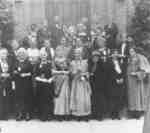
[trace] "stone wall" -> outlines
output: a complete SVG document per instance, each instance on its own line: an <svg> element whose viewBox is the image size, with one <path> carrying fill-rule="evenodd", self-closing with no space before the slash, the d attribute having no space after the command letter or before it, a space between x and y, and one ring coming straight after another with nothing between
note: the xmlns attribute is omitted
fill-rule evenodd
<svg viewBox="0 0 150 133"><path fill-rule="evenodd" d="M126 33L126 29L127 23L130 19L134 12L134 8L135 4L136 3L140 0L90 0L91 9L91 15L92 23L94 23L99 22L102 27L106 24L108 24L112 22L116 22L119 28L121 34L122 32L122 34ZM46 1L62 1L69 2L72 0L20 0L18 1L23 1L22 3L14 5L14 14L16 22L16 36L22 36L25 34L26 28L29 25L33 23L41 23L46 20L45 13L46 15L45 9L51 8L52 7L47 7L48 5L43 2ZM74 9L72 9L68 8L68 10L66 13ZM77 0L80 1L84 1L82 0ZM22 35L19 34L22 32ZM51 19L50 17L49 20Z"/></svg>
<svg viewBox="0 0 150 133"><path fill-rule="evenodd" d="M16 25L15 28L15 35L17 39L21 39L22 38L27 34L27 30L31 24L36 23L42 23L45 19L45 7L44 0L20 0L20 2L15 2L14 5L14 16Z"/></svg>

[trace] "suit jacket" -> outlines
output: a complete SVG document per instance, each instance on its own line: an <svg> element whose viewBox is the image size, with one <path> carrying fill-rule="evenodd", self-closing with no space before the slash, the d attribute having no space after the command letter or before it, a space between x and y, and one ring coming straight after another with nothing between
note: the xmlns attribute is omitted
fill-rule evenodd
<svg viewBox="0 0 150 133"><path fill-rule="evenodd" d="M32 90L32 81L33 67L30 63L30 62L26 60L27 61L25 61L21 63L18 61L16 61L14 66L13 73L13 78L15 82L16 90L16 95L19 96L27 96L31 94ZM29 74L29 76L22 77L21 75L23 74Z"/></svg>
<svg viewBox="0 0 150 133"><path fill-rule="evenodd" d="M110 97L117 96L121 97L122 96L125 94L124 82L119 84L118 82L117 84L117 80L124 79L123 67L123 63L122 65L119 59L118 61L120 66L121 72L122 73L118 73L115 69L115 66L112 60L109 60L108 69L107 75L108 73L107 80L107 84L108 94Z"/></svg>
<svg viewBox="0 0 150 133"><path fill-rule="evenodd" d="M8 69L7 73L11 74L8 76L10 77L5 78L1 76L1 75L3 72L2 71L2 67L0 63L0 94L0 95L5 96L3 95L8 96L10 93L11 95L12 89L12 83L11 85L12 77L12 65L10 61L8 59L7 61L8 65ZM5 95L4 93L5 90Z"/></svg>

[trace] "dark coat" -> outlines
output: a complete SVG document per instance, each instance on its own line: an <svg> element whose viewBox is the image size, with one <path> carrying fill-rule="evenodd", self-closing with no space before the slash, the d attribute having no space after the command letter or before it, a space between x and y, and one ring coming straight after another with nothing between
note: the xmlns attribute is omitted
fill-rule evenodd
<svg viewBox="0 0 150 133"><path fill-rule="evenodd" d="M51 39L52 45L55 49L60 43L61 39L64 35L64 33L61 27L60 29L58 28L54 25L53 26L51 30L51 37L52 41Z"/></svg>
<svg viewBox="0 0 150 133"><path fill-rule="evenodd" d="M8 72L6 72L10 74L11 75L7 78L4 78L0 76L0 92L0 96L4 96L3 92L5 91L6 92L6 96L9 96L11 94L12 88L11 79L12 81L12 63L8 60L7 59L8 67ZM2 72L1 64L0 67L0 75L4 72Z"/></svg>
<svg viewBox="0 0 150 133"><path fill-rule="evenodd" d="M48 83L45 83L37 81L36 83L37 89L40 93L38 94L40 98L42 96L44 99L50 97L48 98L53 97L54 93L53 95L53 89L52 84ZM36 66L36 72L35 70L36 76L37 77L42 77L46 79L50 79L52 77L52 73L51 71L52 67L51 63L47 63L42 65L40 64Z"/></svg>
<svg viewBox="0 0 150 133"><path fill-rule="evenodd" d="M36 81L36 89L37 89L36 93L36 97L37 101L36 101L38 112L39 110L40 115L44 117L45 116L46 118L48 114L51 115L53 114L53 108L54 110L53 102L54 94L54 90L53 83L45 83L38 81ZM47 63L42 65L41 64L37 65L36 70L35 68L36 72L35 70L36 77L41 77L46 79L50 79L52 76L52 71L51 73L52 67L51 63Z"/></svg>
<svg viewBox="0 0 150 133"><path fill-rule="evenodd" d="M21 63L18 61L16 61L14 67L13 73L13 77L15 82L16 90L16 96L19 97L31 97L33 92L32 87L32 72L33 68L29 61L25 61ZM31 75L24 77L23 77L20 75L25 73L29 73Z"/></svg>
<svg viewBox="0 0 150 133"><path fill-rule="evenodd" d="M117 80L124 79L125 77L123 69L124 65L125 64L121 64L120 60L121 62L120 58L118 61L121 69L122 70L122 74L121 72L120 74L116 72L115 67L112 60L109 60L108 69L108 74L107 72L108 76L107 80L108 84L107 82L108 96L111 97L123 97L125 94L125 85L124 87L125 81L123 83L119 84L118 85Z"/></svg>
<svg viewBox="0 0 150 133"><path fill-rule="evenodd" d="M93 71L91 67L91 70L93 74L90 78L90 80L92 88L92 107L93 113L94 115L103 117L103 116L107 111L107 94L106 96L107 75L106 67L107 62L103 62L102 60L98 60L100 61L98 62L95 70Z"/></svg>

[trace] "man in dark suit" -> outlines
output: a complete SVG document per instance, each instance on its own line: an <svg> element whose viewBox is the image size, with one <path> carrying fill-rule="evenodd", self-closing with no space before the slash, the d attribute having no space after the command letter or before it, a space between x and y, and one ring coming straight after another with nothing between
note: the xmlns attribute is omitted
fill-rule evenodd
<svg viewBox="0 0 150 133"><path fill-rule="evenodd" d="M57 16L55 16L54 21L54 23L51 28L51 37L52 41L51 39L52 45L55 49L60 43L61 39L64 35L63 28L60 22L60 18Z"/></svg>

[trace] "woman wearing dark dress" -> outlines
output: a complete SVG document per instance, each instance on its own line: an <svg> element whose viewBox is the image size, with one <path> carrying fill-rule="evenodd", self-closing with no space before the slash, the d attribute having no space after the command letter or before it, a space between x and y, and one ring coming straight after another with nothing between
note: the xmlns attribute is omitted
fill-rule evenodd
<svg viewBox="0 0 150 133"><path fill-rule="evenodd" d="M38 112L41 120L44 121L49 120L47 119L52 119L54 106L53 104L54 92L53 85L52 80L53 82L52 73L52 64L48 58L48 53L43 49L41 49L40 53L40 57L41 61L40 62L38 66L37 64L36 72L36 76L35 78L36 82L37 94Z"/></svg>
<svg viewBox="0 0 150 133"><path fill-rule="evenodd" d="M17 120L21 120L25 118L27 121L30 120L32 111L32 101L33 97L32 82L32 66L28 60L27 59L27 51L23 48L19 48L17 52L17 60L14 67L13 74L14 74L15 88L16 101L17 107Z"/></svg>
<svg viewBox="0 0 150 133"><path fill-rule="evenodd" d="M125 98L126 92L125 94L124 77L123 69L122 68L123 64L121 64L119 57L119 55L117 51L114 51L113 55L112 53L112 58L110 60L108 66L108 70L107 75L108 73L107 84L108 93L109 103L109 113L111 118L114 119L120 119L120 112L124 109L125 103Z"/></svg>
<svg viewBox="0 0 150 133"><path fill-rule="evenodd" d="M2 48L0 51L0 109L1 107L0 114L0 119L8 119L8 116L10 112L9 113L10 109L10 95L12 90L11 73L12 72L11 69L11 65L9 61L8 60L7 55L8 57L8 53L7 49Z"/></svg>
<svg viewBox="0 0 150 133"><path fill-rule="evenodd" d="M90 80L92 88L92 109L93 117L99 120L102 120L105 116L105 115L107 112L107 107L106 90L106 77L107 77L105 65L106 63L104 59L102 59L101 53L99 51L95 51L91 54L93 55L92 60L92 62L88 64L92 65L91 66L90 71L91 73Z"/></svg>

